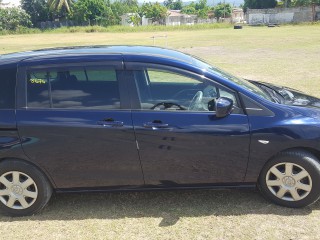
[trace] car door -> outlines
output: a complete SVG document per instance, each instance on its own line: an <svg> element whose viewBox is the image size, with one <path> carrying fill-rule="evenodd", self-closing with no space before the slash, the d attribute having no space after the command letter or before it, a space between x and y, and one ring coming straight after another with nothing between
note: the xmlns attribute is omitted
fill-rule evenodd
<svg viewBox="0 0 320 240"><path fill-rule="evenodd" d="M204 77L169 67L159 66L144 64L137 64L131 63L129 68L128 77L135 86L131 87L133 123L138 144L140 157L144 174L146 185L166 186L175 187L184 185L234 183L243 181L245 176L249 153L249 147L250 139L248 119L242 110L238 96L235 92ZM232 114L223 118L216 117L214 110L214 101L221 96L231 98L235 104ZM197 103L200 93L201 101Z"/></svg>
<svg viewBox="0 0 320 240"><path fill-rule="evenodd" d="M132 124L131 113L126 99L127 93L123 81L122 57L115 55L103 57L103 61L96 61L91 57L90 62L83 62L88 56L82 60L79 56L70 60L78 59L76 63L60 58L53 60L43 60L35 65L32 59L19 65L19 75L17 120L18 130L23 143L23 149L30 160L42 166L53 180L57 188L96 187L130 187L143 185L143 177ZM50 65L40 64L43 62L50 62Z"/></svg>

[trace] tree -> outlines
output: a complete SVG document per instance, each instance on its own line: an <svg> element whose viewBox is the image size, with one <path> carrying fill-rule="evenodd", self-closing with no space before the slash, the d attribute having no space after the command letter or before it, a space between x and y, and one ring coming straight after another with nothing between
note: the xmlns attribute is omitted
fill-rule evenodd
<svg viewBox="0 0 320 240"><path fill-rule="evenodd" d="M277 5L277 0L244 0L244 3L243 8L245 12L246 12L248 8L253 9L258 9L271 8L275 8Z"/></svg>
<svg viewBox="0 0 320 240"><path fill-rule="evenodd" d="M143 15L152 20L152 22L156 22L160 23L164 21L168 14L168 9L164 6L160 5L158 2L154 3L148 2L150 3L145 3L142 5L142 9Z"/></svg>
<svg viewBox="0 0 320 240"><path fill-rule="evenodd" d="M177 0L175 1L174 1L170 9L175 10L181 10L183 6L182 0Z"/></svg>
<svg viewBox="0 0 320 240"><path fill-rule="evenodd" d="M164 6L165 6L169 9L174 10L180 10L184 7L183 6L182 0L178 0L174 1L172 0L168 0L163 2Z"/></svg>
<svg viewBox="0 0 320 240"><path fill-rule="evenodd" d="M208 18L208 13L210 10L210 9L207 5L207 0L200 0L200 1L196 3L192 2L188 5L183 7L181 12L187 14L193 15L197 15L200 18L204 19Z"/></svg>
<svg viewBox="0 0 320 240"><path fill-rule="evenodd" d="M173 2L173 0L165 0L163 3L163 5L169 9Z"/></svg>
<svg viewBox="0 0 320 240"><path fill-rule="evenodd" d="M297 7L300 6L307 6L316 5L320 5L320 0L293 0L293 1L292 5Z"/></svg>
<svg viewBox="0 0 320 240"><path fill-rule="evenodd" d="M220 3L219 4L215 6L214 11L215 17L218 18L218 19L223 17L224 18L230 17L231 15L232 10L232 6L230 4L226 4Z"/></svg>
<svg viewBox="0 0 320 240"><path fill-rule="evenodd" d="M116 0L111 4L109 5L107 4L111 9L114 15L118 22L119 24L121 20L120 16L121 16L126 13L130 13L132 12L128 6L122 1Z"/></svg>
<svg viewBox="0 0 320 240"><path fill-rule="evenodd" d="M13 7L11 8L6 8L4 9L0 8L0 30L8 30L15 31L19 29L21 27L32 27L31 17L22 9L17 7Z"/></svg>
<svg viewBox="0 0 320 240"><path fill-rule="evenodd" d="M71 7L73 4L73 0L48 0L48 4L50 9L55 12L59 12L64 8L69 14L71 11Z"/></svg>
<svg viewBox="0 0 320 240"><path fill-rule="evenodd" d="M49 8L46 1L44 0L21 0L21 6L26 12L28 14L31 16L31 21L34 26L36 26L39 22L43 21L47 21L52 19L52 17L50 13Z"/></svg>
<svg viewBox="0 0 320 240"><path fill-rule="evenodd" d="M320 5L320 0L281 0L278 2L278 6L283 7L298 7L305 6Z"/></svg>
<svg viewBox="0 0 320 240"><path fill-rule="evenodd" d="M195 4L195 9L197 10L208 9L207 2L207 0L198 0L200 1Z"/></svg>
<svg viewBox="0 0 320 240"><path fill-rule="evenodd" d="M142 19L140 15L136 13L135 13L129 16L129 23L131 23L135 26L137 26L141 25L141 21Z"/></svg>
<svg viewBox="0 0 320 240"><path fill-rule="evenodd" d="M91 23L89 24L111 25L115 24L117 22L111 8L105 4L104 0L78 0L73 6L72 18L80 23L89 21Z"/></svg>
<svg viewBox="0 0 320 240"><path fill-rule="evenodd" d="M137 0L117 0L112 3L107 3L107 6L110 7L113 13L114 18L117 19L114 21L118 22L115 24L119 24L121 20L121 16L127 13L135 13L142 17L139 13L140 10Z"/></svg>
<svg viewBox="0 0 320 240"><path fill-rule="evenodd" d="M196 15L197 13L196 9L192 6L188 5L188 6L183 7L181 11L182 13L190 15Z"/></svg>

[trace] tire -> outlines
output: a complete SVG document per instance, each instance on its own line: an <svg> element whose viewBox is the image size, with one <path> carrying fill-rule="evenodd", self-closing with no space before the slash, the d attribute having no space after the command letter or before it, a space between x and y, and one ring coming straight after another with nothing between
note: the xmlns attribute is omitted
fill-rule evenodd
<svg viewBox="0 0 320 240"><path fill-rule="evenodd" d="M243 27L244 26L236 25L235 24L234 29L242 29Z"/></svg>
<svg viewBox="0 0 320 240"><path fill-rule="evenodd" d="M262 170L259 177L259 189L266 198L279 205L292 208L298 208L310 205L318 200L320 196L320 164L317 158L312 154L303 150L298 150L294 151L281 152L268 162L266 164Z"/></svg>
<svg viewBox="0 0 320 240"><path fill-rule="evenodd" d="M23 161L17 160L6 160L0 163L0 211L6 215L12 216L14 217L31 215L41 211L48 202L52 194L52 188L44 174L34 166Z"/></svg>

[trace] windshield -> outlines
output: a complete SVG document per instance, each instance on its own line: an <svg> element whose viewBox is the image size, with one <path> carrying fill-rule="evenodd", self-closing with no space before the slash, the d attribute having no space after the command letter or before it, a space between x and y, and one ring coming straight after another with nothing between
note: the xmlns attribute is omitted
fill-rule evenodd
<svg viewBox="0 0 320 240"><path fill-rule="evenodd" d="M210 72L216 75L220 76L229 80L237 84L254 93L265 99L272 101L274 101L269 95L260 88L257 86L244 79L237 77L225 72L222 70L216 67L214 67L204 61L197 58L195 58L195 62L197 66Z"/></svg>

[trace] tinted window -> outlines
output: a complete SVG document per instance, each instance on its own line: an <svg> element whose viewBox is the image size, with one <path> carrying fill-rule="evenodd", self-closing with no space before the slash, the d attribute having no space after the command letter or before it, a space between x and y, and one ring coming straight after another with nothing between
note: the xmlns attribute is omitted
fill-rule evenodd
<svg viewBox="0 0 320 240"><path fill-rule="evenodd" d="M94 109L120 109L120 100L117 77L117 73L114 69L92 68L71 68L69 69L54 69L30 71L28 74L28 107L37 108L46 108L50 107L55 108L71 108Z"/></svg>
<svg viewBox="0 0 320 240"><path fill-rule="evenodd" d="M28 95L28 107L39 108L49 108L50 106L49 85L47 81L51 79L52 73L44 71L36 71L34 72L29 72L27 75Z"/></svg>
<svg viewBox="0 0 320 240"><path fill-rule="evenodd" d="M238 105L236 97L234 93L230 91L216 87L214 84L205 80L200 80L173 72L172 72L149 69L146 71L134 71L135 82L138 88L139 97L142 109L159 110L175 110L198 111L214 111L215 101L218 97L226 97L231 98L234 102L234 106Z"/></svg>
<svg viewBox="0 0 320 240"><path fill-rule="evenodd" d="M0 109L11 109L15 108L15 94L16 74L17 68L15 67L11 67L4 69L0 69Z"/></svg>

